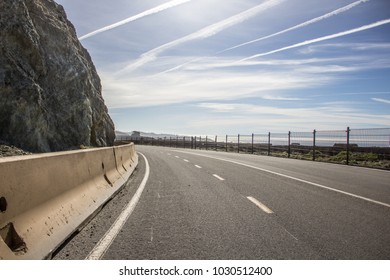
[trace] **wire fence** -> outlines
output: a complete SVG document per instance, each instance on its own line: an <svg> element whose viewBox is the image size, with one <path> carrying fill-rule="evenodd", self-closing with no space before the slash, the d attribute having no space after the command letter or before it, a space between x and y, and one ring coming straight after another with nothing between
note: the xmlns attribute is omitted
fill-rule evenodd
<svg viewBox="0 0 390 280"><path fill-rule="evenodd" d="M181 148L255 154L299 159L317 161L337 163L385 169L390 169L390 128L352 129L348 128L345 130L337 130L302 132L274 133L243 135L221 135L160 137L124 136L118 137L117 141L131 141L136 144L162 146L176 148Z"/></svg>

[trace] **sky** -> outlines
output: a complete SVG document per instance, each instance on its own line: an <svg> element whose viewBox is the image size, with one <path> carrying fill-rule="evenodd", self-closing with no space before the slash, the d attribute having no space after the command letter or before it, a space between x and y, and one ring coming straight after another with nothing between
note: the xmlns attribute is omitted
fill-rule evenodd
<svg viewBox="0 0 390 280"><path fill-rule="evenodd" d="M126 132L137 131L186 135L209 135L242 134L295 131L334 130L350 128L375 128L390 127L390 0L384 0L206 0L82 0L55 0L65 8L69 20L76 28L78 38L90 54L101 79L104 99L117 130Z"/></svg>

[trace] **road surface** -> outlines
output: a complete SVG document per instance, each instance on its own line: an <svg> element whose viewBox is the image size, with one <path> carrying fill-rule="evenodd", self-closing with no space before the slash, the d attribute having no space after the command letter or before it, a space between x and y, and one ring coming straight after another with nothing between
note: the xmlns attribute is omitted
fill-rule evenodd
<svg viewBox="0 0 390 280"><path fill-rule="evenodd" d="M390 172L386 171L316 162L253 155L147 146L137 146L136 150L141 153L139 166L124 189L80 232L59 250L54 259L86 259L95 248L103 245L99 243L138 191L139 200L134 202L123 224L105 245L99 258L108 259L262 259L390 259ZM138 186L145 182L141 194ZM145 177L147 167L150 175Z"/></svg>

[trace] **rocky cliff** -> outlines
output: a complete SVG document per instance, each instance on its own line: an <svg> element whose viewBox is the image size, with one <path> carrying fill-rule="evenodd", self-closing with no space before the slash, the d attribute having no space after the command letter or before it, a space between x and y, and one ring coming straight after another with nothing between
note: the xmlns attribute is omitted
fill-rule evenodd
<svg viewBox="0 0 390 280"><path fill-rule="evenodd" d="M0 0L0 139L11 144L32 152L44 152L71 149L81 145L88 146L101 146L112 145L115 137L114 130L114 125L108 114L101 92L101 83L95 68L88 53L82 46L78 40L73 25L67 20L65 12L62 7L51 0Z"/></svg>

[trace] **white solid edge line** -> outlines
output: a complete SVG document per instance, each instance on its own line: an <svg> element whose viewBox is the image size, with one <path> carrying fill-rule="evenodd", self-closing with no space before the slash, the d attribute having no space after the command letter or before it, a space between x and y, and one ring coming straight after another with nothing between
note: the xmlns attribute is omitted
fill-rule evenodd
<svg viewBox="0 0 390 280"><path fill-rule="evenodd" d="M144 177L141 183L136 192L128 204L118 217L110 228L100 240L85 259L88 260L98 260L102 258L124 225L135 208L139 200L144 189L150 173L150 169L149 164L147 158L143 154L138 152L141 156L142 155L145 161L146 168Z"/></svg>
<svg viewBox="0 0 390 280"><path fill-rule="evenodd" d="M214 159L232 163L244 166L265 172L283 177L304 183L321 188L336 192L356 198L360 199L376 204L390 208L390 204L378 201L358 195L343 191L329 187L319 184L305 180L294 177L276 172L262 168L243 163L238 162L231 160L223 159L221 158L204 155L193 153L182 151L175 151L177 152L186 153Z"/></svg>
<svg viewBox="0 0 390 280"><path fill-rule="evenodd" d="M216 174L213 174L214 177L222 181L226 180L225 179Z"/></svg>
<svg viewBox="0 0 390 280"><path fill-rule="evenodd" d="M253 203L259 208L265 212L265 213L270 214L275 213L272 210L262 203L256 199L250 196L248 196L247 199L249 200Z"/></svg>

